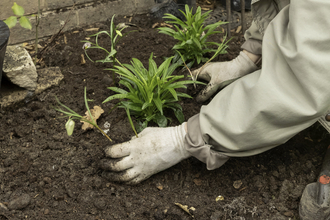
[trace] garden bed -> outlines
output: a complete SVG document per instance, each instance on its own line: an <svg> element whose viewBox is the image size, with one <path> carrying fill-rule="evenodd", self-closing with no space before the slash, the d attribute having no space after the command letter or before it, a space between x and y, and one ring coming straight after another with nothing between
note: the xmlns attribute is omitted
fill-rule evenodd
<svg viewBox="0 0 330 220"><path fill-rule="evenodd" d="M58 86L50 89L17 108L1 110L0 117L0 219L191 219L193 218L174 203L179 203L195 209L191 213L197 219L281 219L298 218L298 206L302 191L307 184L316 181L324 153L330 142L327 132L318 124L300 133L285 144L263 154L245 158L232 158L219 169L208 171L203 163L193 158L188 159L173 167L156 175L136 186L129 186L108 181L102 177L102 173L97 164L104 156L103 149L107 146L129 140L134 134L123 109L117 109L108 114L109 110L115 105L111 102L100 104L112 93L106 88L112 84L111 72L103 69L111 67L110 64L92 63L86 59L86 64L81 64L82 45L81 41L91 34L90 28L109 29L109 22L67 32L58 37L55 46L47 53L43 55L42 67L59 66L65 79ZM172 47L176 42L167 35L159 34L152 26L156 21L145 15L131 17L116 17L115 22L129 22L135 25L126 30L136 30L120 41L117 58L123 63L129 63L132 57L138 58L146 65L152 51L158 66L167 57L173 54ZM55 95L63 103L82 115L85 111L83 91L87 86L87 96L106 111L97 122L102 129L106 122L111 123L109 135L113 140L111 143L96 130L84 131L80 129L81 124L77 123L73 136L68 137L64 125L66 121L52 107L56 106ZM180 102L186 119L198 113L201 106L192 99L184 99ZM222 61L233 59L239 52L241 43L241 35L237 35L230 43L229 53L220 57ZM13 205L15 198L23 199L25 194L32 198L21 207ZM90 50L90 57L101 58L103 55L96 50ZM186 92L193 96L197 93L191 85ZM108 39L101 37L100 42L106 45ZM222 36L213 36L212 41L218 41ZM177 125L175 118L169 126ZM6 208L10 203L14 208L10 210Z"/></svg>

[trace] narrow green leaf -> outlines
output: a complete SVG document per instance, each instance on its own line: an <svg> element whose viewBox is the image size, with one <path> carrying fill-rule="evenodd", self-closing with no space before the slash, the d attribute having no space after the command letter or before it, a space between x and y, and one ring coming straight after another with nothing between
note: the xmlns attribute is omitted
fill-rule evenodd
<svg viewBox="0 0 330 220"><path fill-rule="evenodd" d="M195 38L192 39L195 45L196 45L201 51L202 47L199 41Z"/></svg>
<svg viewBox="0 0 330 220"><path fill-rule="evenodd" d="M154 117L156 118L154 119L156 123L157 123L159 127L166 127L167 125L167 119L164 115L160 114L158 114Z"/></svg>
<svg viewBox="0 0 330 220"><path fill-rule="evenodd" d="M84 87L84 96L85 106L88 112L92 122L94 122L89 124L92 124L94 127L96 124L96 123L92 115L88 104L87 93L87 89L88 88Z"/></svg>
<svg viewBox="0 0 330 220"><path fill-rule="evenodd" d="M61 103L57 97L55 95L55 98L59 105L60 105L69 111L70 112L66 112L60 109L61 108L56 108L56 110L60 111L66 114L69 114L74 115L79 117L83 117L81 116L77 113L68 107Z"/></svg>
<svg viewBox="0 0 330 220"><path fill-rule="evenodd" d="M193 59L191 62L187 63L188 68L190 68L194 65L195 61Z"/></svg>
<svg viewBox="0 0 330 220"><path fill-rule="evenodd" d="M123 79L119 81L119 84L121 84L128 88L130 92L131 93L133 93L137 90L135 89L134 88L129 81L128 81L124 79Z"/></svg>
<svg viewBox="0 0 330 220"><path fill-rule="evenodd" d="M105 31L100 31L100 32L87 36L90 37L99 36L101 34L107 34L110 38L110 36L109 32Z"/></svg>
<svg viewBox="0 0 330 220"><path fill-rule="evenodd" d="M167 75L168 69L171 62L173 58L174 57L169 57L171 58L168 58L159 66L158 71L159 72L158 76L161 77L162 77L163 74L165 78Z"/></svg>
<svg viewBox="0 0 330 220"><path fill-rule="evenodd" d="M202 56L197 55L196 58L197 64L199 64L201 62Z"/></svg>
<svg viewBox="0 0 330 220"><path fill-rule="evenodd" d="M169 35L173 36L176 32L176 31L168 27L162 27L158 28L159 32L160 33L168 34Z"/></svg>
<svg viewBox="0 0 330 220"><path fill-rule="evenodd" d="M115 92L122 94L127 94L128 92L127 91L117 87L109 87L107 88Z"/></svg>
<svg viewBox="0 0 330 220"><path fill-rule="evenodd" d="M201 18L201 9L200 5L197 9L195 15L196 13L195 21L199 21Z"/></svg>
<svg viewBox="0 0 330 220"><path fill-rule="evenodd" d="M134 131L134 132L136 136L137 138L138 136L138 135L136 131L135 127L131 118L130 112L129 109L125 109L129 120L131 126L133 131Z"/></svg>
<svg viewBox="0 0 330 220"><path fill-rule="evenodd" d="M148 73L149 80L153 78L152 77L157 73L157 65L153 59L152 58L151 56L149 59L149 75Z"/></svg>
<svg viewBox="0 0 330 220"><path fill-rule="evenodd" d="M178 109L182 111L182 108L180 104L179 106L179 104L175 102L176 103L171 103L167 104L168 108L170 108L174 111Z"/></svg>
<svg viewBox="0 0 330 220"><path fill-rule="evenodd" d="M175 99L177 102L178 100L178 99L176 91L172 88L168 88L168 90L172 95Z"/></svg>
<svg viewBox="0 0 330 220"><path fill-rule="evenodd" d="M144 119L147 121L148 122L154 119L156 115L157 114L153 114L148 116Z"/></svg>
<svg viewBox="0 0 330 220"><path fill-rule="evenodd" d="M113 22L115 15L115 13L112 17L110 25L110 34L111 40L113 38L114 30L114 20Z"/></svg>
<svg viewBox="0 0 330 220"><path fill-rule="evenodd" d="M154 97L154 95L153 90L149 92L151 93L148 94L148 99L147 99L149 104L150 103L151 103Z"/></svg>
<svg viewBox="0 0 330 220"><path fill-rule="evenodd" d="M163 115L163 108L161 100L157 97L153 99L153 101L155 104L159 112Z"/></svg>
<svg viewBox="0 0 330 220"><path fill-rule="evenodd" d="M171 49L174 50L180 50L184 48L180 45L182 44L178 44L174 45L175 46Z"/></svg>
<svg viewBox="0 0 330 220"><path fill-rule="evenodd" d="M178 97L187 98L193 98L191 96L185 93L179 93L178 91L177 95Z"/></svg>
<svg viewBox="0 0 330 220"><path fill-rule="evenodd" d="M163 31L159 31L159 33L165 34L170 36L173 37L174 35L174 34L167 32Z"/></svg>
<svg viewBox="0 0 330 220"><path fill-rule="evenodd" d="M143 131L148 125L148 121L146 120L142 123L140 120L138 123L137 132L139 132L139 133Z"/></svg>
<svg viewBox="0 0 330 220"><path fill-rule="evenodd" d="M148 102L145 102L142 106L142 110L146 109L147 107L152 106L152 104Z"/></svg>
<svg viewBox="0 0 330 220"><path fill-rule="evenodd" d="M112 49L106 58L109 58L114 56L114 54L115 56L117 52L114 48L113 51Z"/></svg>
<svg viewBox="0 0 330 220"><path fill-rule="evenodd" d="M101 103L105 103L115 99L123 99L128 97L128 94L117 94L110 96Z"/></svg>
<svg viewBox="0 0 330 220"><path fill-rule="evenodd" d="M142 106L140 105L138 105L134 103L127 101L123 101L122 103L124 107L131 110L140 112L141 110L142 112Z"/></svg>
<svg viewBox="0 0 330 220"><path fill-rule="evenodd" d="M175 109L177 110L174 110L174 113L176 117L180 123L183 123L185 120L183 112L179 109Z"/></svg>
<svg viewBox="0 0 330 220"><path fill-rule="evenodd" d="M186 41L186 44L193 44L193 41L190 39Z"/></svg>

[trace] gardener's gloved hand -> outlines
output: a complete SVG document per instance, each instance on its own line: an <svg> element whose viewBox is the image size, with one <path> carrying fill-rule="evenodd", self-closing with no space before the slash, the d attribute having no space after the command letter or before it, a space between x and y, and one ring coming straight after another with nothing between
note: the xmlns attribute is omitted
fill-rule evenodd
<svg viewBox="0 0 330 220"><path fill-rule="evenodd" d="M196 102L203 102L210 98L213 94L238 78L253 72L258 69L255 63L260 59L260 56L252 54L246 51L242 51L234 60L226 62L215 62L207 64L201 69L203 70L198 69L193 71L192 74L195 80L198 73L197 79L205 80L209 82L207 86L200 92L196 98Z"/></svg>
<svg viewBox="0 0 330 220"><path fill-rule="evenodd" d="M103 176L111 181L125 182L131 184L136 184L148 178L152 175L164 170L191 156L184 147L184 140L186 133L186 122L181 125L176 127L160 128L146 128L140 133L138 138L133 138L127 142L108 147L105 151L106 155L108 158L101 161L100 167L105 170Z"/></svg>

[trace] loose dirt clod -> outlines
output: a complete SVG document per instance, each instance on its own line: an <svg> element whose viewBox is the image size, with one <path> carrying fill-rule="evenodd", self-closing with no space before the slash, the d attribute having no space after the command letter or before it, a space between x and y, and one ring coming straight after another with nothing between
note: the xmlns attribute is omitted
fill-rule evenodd
<svg viewBox="0 0 330 220"><path fill-rule="evenodd" d="M8 207L9 210L18 210L23 209L28 206L31 202L31 197L27 194L23 194L23 195L9 202Z"/></svg>
<svg viewBox="0 0 330 220"><path fill-rule="evenodd" d="M235 189L239 189L242 185L242 181L240 180L236 180L238 181L234 181L233 185Z"/></svg>

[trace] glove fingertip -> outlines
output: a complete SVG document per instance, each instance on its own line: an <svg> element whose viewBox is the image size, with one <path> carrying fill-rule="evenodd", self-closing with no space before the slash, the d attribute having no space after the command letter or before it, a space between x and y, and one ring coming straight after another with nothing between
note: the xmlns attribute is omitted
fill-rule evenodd
<svg viewBox="0 0 330 220"><path fill-rule="evenodd" d="M198 103L202 103L206 101L206 100L209 98L204 95L199 94L198 96L197 94L196 100Z"/></svg>
<svg viewBox="0 0 330 220"><path fill-rule="evenodd" d="M212 95L216 93L219 88L219 86L212 83L210 83L205 87L207 88L203 89L198 95L197 94L196 101L202 103L200 102L204 102L209 99Z"/></svg>
<svg viewBox="0 0 330 220"><path fill-rule="evenodd" d="M120 158L126 156L128 156L130 153L131 141L127 141L129 142L126 142L110 146L105 149L105 153L107 157L114 158Z"/></svg>

